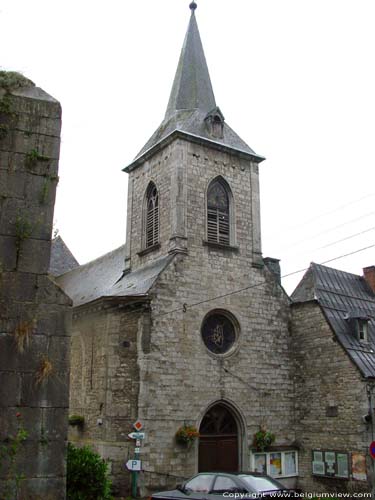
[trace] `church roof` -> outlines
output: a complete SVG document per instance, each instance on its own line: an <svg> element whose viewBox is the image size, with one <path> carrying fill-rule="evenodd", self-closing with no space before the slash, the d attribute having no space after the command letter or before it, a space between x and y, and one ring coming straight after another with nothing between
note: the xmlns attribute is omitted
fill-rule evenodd
<svg viewBox="0 0 375 500"><path fill-rule="evenodd" d="M196 4L192 2L191 7L191 15L172 88L164 120L131 164L124 171L129 171L137 165L144 156L177 132L184 134L190 138L207 140L212 145L223 146L251 156L254 160L259 162L265 159L258 155L224 122L222 136L218 138L211 135L205 119L213 112L223 117L216 103L207 64L195 15Z"/></svg>
<svg viewBox="0 0 375 500"><path fill-rule="evenodd" d="M64 291L73 301L73 306L75 307L90 303L98 299L115 297L119 298L142 297L146 296L159 275L174 257L169 255L158 259L134 271L124 275L123 271L124 267L125 245L93 261L79 267L61 276L56 280L59 285Z"/></svg>
<svg viewBox="0 0 375 500"><path fill-rule="evenodd" d="M375 377L375 295L363 277L317 264L312 263L291 297L293 303L300 303L315 300L319 303L334 333L352 360L359 369L364 377ZM359 341L350 318L368 319L368 342Z"/></svg>
<svg viewBox="0 0 375 500"><path fill-rule="evenodd" d="M54 276L59 276L72 270L76 268L80 265L61 237L58 236L52 240L51 247L50 265L49 272L51 274Z"/></svg>

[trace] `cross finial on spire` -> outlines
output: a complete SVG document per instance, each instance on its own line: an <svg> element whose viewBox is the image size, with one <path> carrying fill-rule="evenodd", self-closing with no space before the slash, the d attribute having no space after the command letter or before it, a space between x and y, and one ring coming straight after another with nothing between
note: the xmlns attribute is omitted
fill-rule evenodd
<svg viewBox="0 0 375 500"><path fill-rule="evenodd" d="M197 5L195 1L194 1L190 3L189 7L192 11L193 12L197 9Z"/></svg>

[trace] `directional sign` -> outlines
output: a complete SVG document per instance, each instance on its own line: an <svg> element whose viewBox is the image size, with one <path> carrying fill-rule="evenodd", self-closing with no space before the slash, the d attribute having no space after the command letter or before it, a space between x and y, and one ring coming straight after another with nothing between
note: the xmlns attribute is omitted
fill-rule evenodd
<svg viewBox="0 0 375 500"><path fill-rule="evenodd" d="M144 427L142 422L138 419L134 424L133 422L133 426L136 430L137 431L141 431L143 428Z"/></svg>
<svg viewBox="0 0 375 500"><path fill-rule="evenodd" d="M370 445L369 449L371 457L375 459L375 441L373 441Z"/></svg>
<svg viewBox="0 0 375 500"><path fill-rule="evenodd" d="M141 462L140 460L130 459L132 460L128 460L128 461L126 464L127 469L133 471L140 471L141 469Z"/></svg>
<svg viewBox="0 0 375 500"><path fill-rule="evenodd" d="M128 437L131 439L142 440L145 438L145 433L143 432L133 432L129 434L128 433Z"/></svg>

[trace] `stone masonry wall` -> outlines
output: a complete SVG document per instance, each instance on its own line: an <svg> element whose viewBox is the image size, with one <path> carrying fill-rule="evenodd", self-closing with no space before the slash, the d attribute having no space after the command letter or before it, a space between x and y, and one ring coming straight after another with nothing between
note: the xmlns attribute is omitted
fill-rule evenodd
<svg viewBox="0 0 375 500"><path fill-rule="evenodd" d="M194 144L178 138L163 150L157 153L129 175L127 234L127 257L130 261L133 270L174 249L173 240L178 239L191 251L194 247L201 248L203 240L207 239L206 232L206 193L210 182L219 174L227 181L233 194L233 208L234 214L232 232L233 236L231 244L240 247L240 251L236 256L247 266L259 262L260 250L261 246L258 165L235 155ZM143 208L146 191L150 181L154 182L159 192L160 214L160 248L144 255L139 254L144 248L143 230L144 232Z"/></svg>
<svg viewBox="0 0 375 500"><path fill-rule="evenodd" d="M21 443L12 466L8 452L0 460L0 497L28 500L65 500L65 462L69 384L69 356L70 300L48 277L51 237L60 143L61 108L58 102L36 87L29 86L10 91L0 90L0 437L1 445L9 451L18 429L23 428L27 433L26 440Z"/></svg>
<svg viewBox="0 0 375 500"><path fill-rule="evenodd" d="M353 364L330 328L317 302L309 302L304 304L293 304L292 309L292 353L294 361L294 381L296 397L295 414L296 437L300 446L299 461L299 485L303 490L317 493L324 492L370 491L370 487L366 482L342 480L312 476L312 450L319 450L366 453L371 440L370 429L363 423L362 416L368 413L368 404L365 385L358 370ZM329 408L337 408L337 416L326 416L330 413ZM371 470L368 466L368 476Z"/></svg>
<svg viewBox="0 0 375 500"><path fill-rule="evenodd" d="M289 445L294 441L293 416L293 386L291 378L288 345L289 302L285 294L270 272L256 261L253 250L260 242L259 227L259 204L252 201L258 197L257 169L251 162L217 151L183 141L175 141L170 157L175 160L166 170L160 169L158 175L167 177L169 172L180 167L183 171L180 197L185 200L184 229L187 240L188 255L177 255L172 263L160 276L153 290L150 353L139 351L140 380L139 415L145 422L146 438L142 452L144 472L143 483L147 490L164 488L175 480L196 473L198 464L198 446L183 450L174 440L175 431L185 422L198 427L210 404L216 401L226 401L237 415L240 427L240 468L249 468L249 452L254 434L262 424L277 435L277 445ZM222 175L230 185L235 200L234 249L220 249L206 244L206 191L210 181L218 175ZM234 315L240 326L237 348L233 354L224 358L213 357L203 344L200 331L205 314L215 309L223 309ZM171 195L167 194L161 203L170 204L166 210L170 222L161 219L161 224L174 226L174 208ZM137 262L146 262L157 256L158 252L136 257ZM133 228L134 242L139 242L138 224ZM242 293L229 294L242 288L248 288ZM137 174L141 180L143 166ZM162 248L166 248L166 242L161 241ZM212 300L225 294L230 295ZM184 303L188 308L183 312Z"/></svg>
<svg viewBox="0 0 375 500"><path fill-rule="evenodd" d="M70 427L69 440L78 444L93 446L104 458L109 460L114 487L114 493L126 496L130 493L130 474L124 466L127 460L133 457L134 443L129 440L128 435L133 430L132 425L138 417L139 372L137 362L138 329L142 327L142 307L135 306L124 308L97 305L93 307L87 306L76 311L74 315L74 326L72 336L71 363L72 367L71 378L70 415L80 415L84 417L84 427Z"/></svg>

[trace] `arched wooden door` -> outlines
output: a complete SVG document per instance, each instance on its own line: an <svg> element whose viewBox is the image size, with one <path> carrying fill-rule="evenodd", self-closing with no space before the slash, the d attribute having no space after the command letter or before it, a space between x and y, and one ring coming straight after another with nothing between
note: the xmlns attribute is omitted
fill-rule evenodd
<svg viewBox="0 0 375 500"><path fill-rule="evenodd" d="M238 427L234 416L228 408L224 405L219 403L208 410L201 423L199 431L200 432L199 447L199 455L198 472L204 472L213 471L234 472L238 472Z"/></svg>

